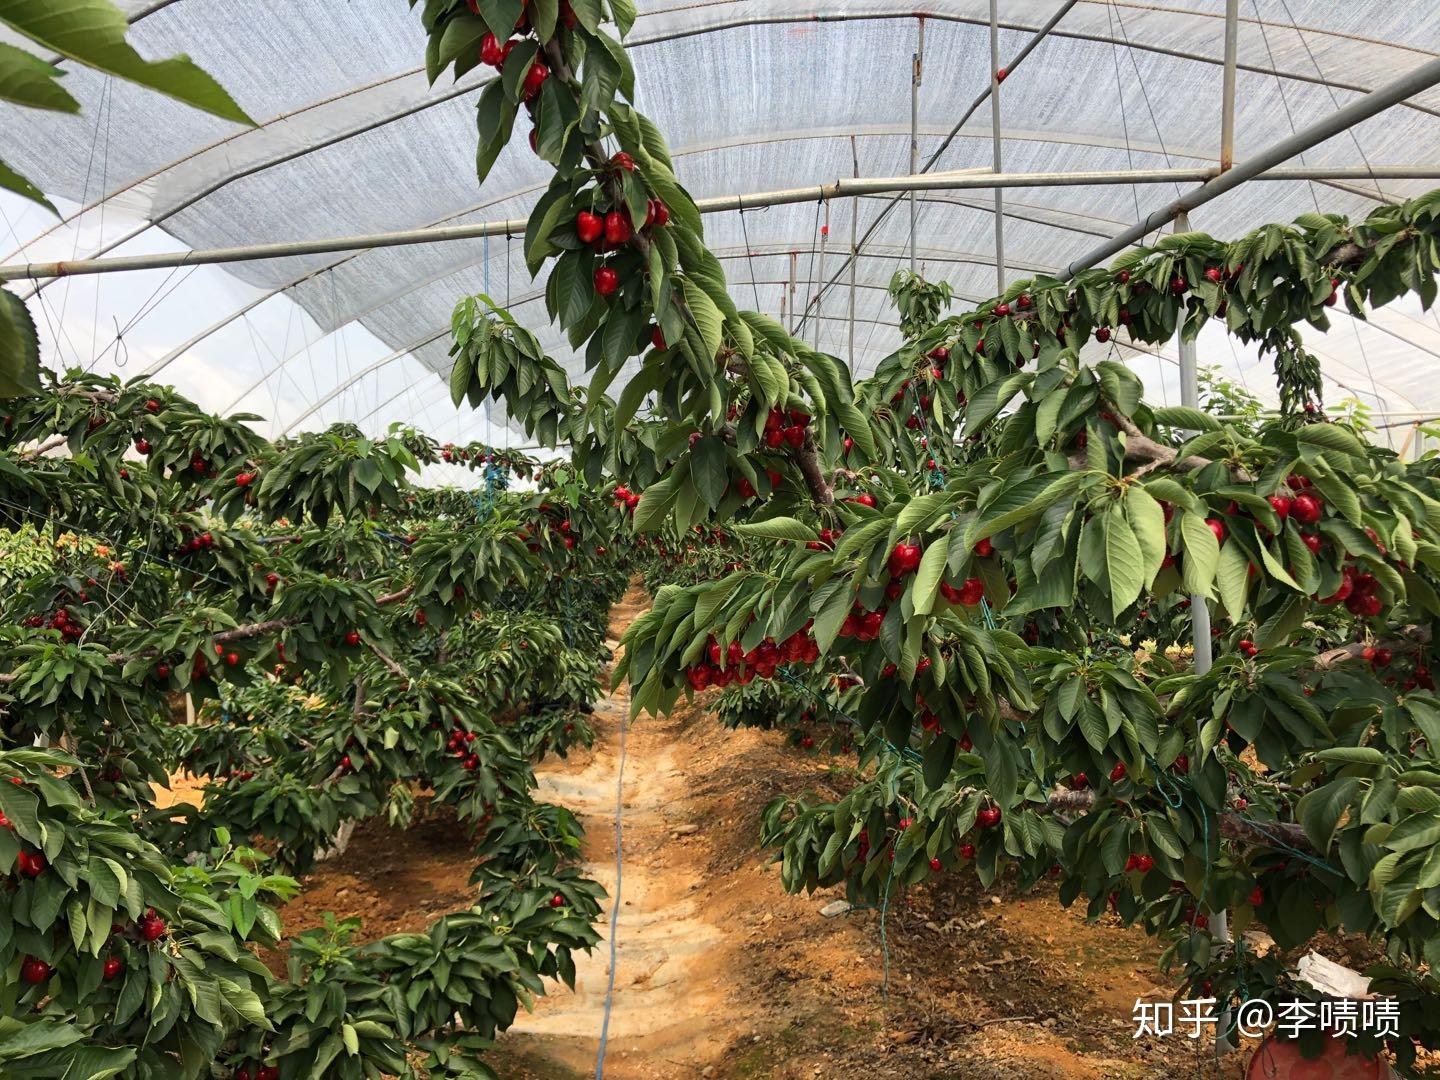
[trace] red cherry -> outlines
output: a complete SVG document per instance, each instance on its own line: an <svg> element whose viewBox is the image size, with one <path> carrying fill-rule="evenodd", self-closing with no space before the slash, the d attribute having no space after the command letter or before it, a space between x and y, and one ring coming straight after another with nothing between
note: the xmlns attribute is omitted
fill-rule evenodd
<svg viewBox="0 0 1440 1080"><path fill-rule="evenodd" d="M1306 492L1294 497L1291 507L1291 516L1298 522L1302 524L1313 524L1319 521L1323 513L1323 503L1314 495Z"/></svg>
<svg viewBox="0 0 1440 1080"><path fill-rule="evenodd" d="M982 828L991 828L997 825L1001 818L1001 810L997 807L985 807L978 811L976 818L977 825Z"/></svg>
<svg viewBox="0 0 1440 1080"><path fill-rule="evenodd" d="M601 297L608 297L616 291L619 285L619 276L615 270L607 266L601 266L594 271L594 289Z"/></svg>
<svg viewBox="0 0 1440 1080"><path fill-rule="evenodd" d="M617 247L629 241L633 236L633 226L628 213L617 210L612 210L604 218L604 235L607 243Z"/></svg>
<svg viewBox="0 0 1440 1080"><path fill-rule="evenodd" d="M110 956L104 960L102 971L102 979L107 982L112 981L124 970L124 964L118 957Z"/></svg>
<svg viewBox="0 0 1440 1080"><path fill-rule="evenodd" d="M36 878L45 870L47 863L43 854L37 852L33 853L21 851L17 857L17 868L22 875L29 878Z"/></svg>
<svg viewBox="0 0 1440 1080"><path fill-rule="evenodd" d="M937 858L932 858L929 862L930 867L933 872L939 872L942 868L942 862Z"/></svg>
<svg viewBox="0 0 1440 1080"><path fill-rule="evenodd" d="M1204 270L1204 275L1207 280L1212 283L1219 283L1223 277L1223 273L1219 267L1211 267Z"/></svg>
<svg viewBox="0 0 1440 1080"><path fill-rule="evenodd" d="M142 939L147 942L154 942L165 936L167 929L166 922L151 910L137 923Z"/></svg>
<svg viewBox="0 0 1440 1080"><path fill-rule="evenodd" d="M854 497L852 501L860 505L873 509L876 505L876 501L873 495L866 492Z"/></svg>
<svg viewBox="0 0 1440 1080"><path fill-rule="evenodd" d="M344 639L346 645L352 647L360 645L360 634L356 631L352 630L345 634Z"/></svg>
<svg viewBox="0 0 1440 1080"><path fill-rule="evenodd" d="M577 234L583 243L592 244L601 237L604 230L604 219L599 215L589 211L582 210L576 215L575 226Z"/></svg>
<svg viewBox="0 0 1440 1080"><path fill-rule="evenodd" d="M27 957L21 965L21 979L28 985L39 985L48 981L53 970L49 964L33 957Z"/></svg>
<svg viewBox="0 0 1440 1080"><path fill-rule="evenodd" d="M1318 555L1319 554L1323 544L1322 538L1317 534L1311 533L1301 533L1301 540L1312 554Z"/></svg>
<svg viewBox="0 0 1440 1080"><path fill-rule="evenodd" d="M533 98L539 91L544 82L549 78L550 70L543 62L535 61L530 67L525 76L522 87L522 95L527 100Z"/></svg>
<svg viewBox="0 0 1440 1080"><path fill-rule="evenodd" d="M902 541L894 547L887 561L887 566L892 577L899 577L917 570L921 561L922 551L919 545L911 544Z"/></svg>
<svg viewBox="0 0 1440 1080"><path fill-rule="evenodd" d="M557 893L552 898L549 905L553 908L558 908L564 906L565 902L565 899L563 895Z"/></svg>
<svg viewBox="0 0 1440 1080"><path fill-rule="evenodd" d="M1227 533L1226 526L1224 522L1214 518L1206 519L1206 524L1210 529L1219 543L1224 543Z"/></svg>
<svg viewBox="0 0 1440 1080"><path fill-rule="evenodd" d="M152 449L151 443L146 439L142 437L135 441L135 448L138 453L142 455L148 455Z"/></svg>
<svg viewBox="0 0 1440 1080"><path fill-rule="evenodd" d="M1178 276L1170 281L1170 288L1173 294L1178 295L1182 294L1188 290L1189 286L1184 278Z"/></svg>
<svg viewBox="0 0 1440 1080"><path fill-rule="evenodd" d="M238 665L240 661L240 658L238 654L234 652L230 652L225 655L224 660L227 666L233 667Z"/></svg>
<svg viewBox="0 0 1440 1080"><path fill-rule="evenodd" d="M1095 336L1097 342L1104 343L1109 341L1111 336L1111 332L1109 328L1103 326L1096 329Z"/></svg>
<svg viewBox="0 0 1440 1080"><path fill-rule="evenodd" d="M659 326L655 326L652 330L651 340L654 348L661 351L666 350L667 346L662 330Z"/></svg>
<svg viewBox="0 0 1440 1080"><path fill-rule="evenodd" d="M155 670L155 674L159 679L164 680L169 679L172 670L168 664L161 663L156 666Z"/></svg>
<svg viewBox="0 0 1440 1080"><path fill-rule="evenodd" d="M276 1066L260 1066L255 1075L255 1080L279 1080L280 1074L280 1069Z"/></svg>
<svg viewBox="0 0 1440 1080"><path fill-rule="evenodd" d="M503 47L493 33L487 32L482 36L479 55L482 63L499 68L503 62Z"/></svg>
<svg viewBox="0 0 1440 1080"><path fill-rule="evenodd" d="M1258 906L1264 902L1265 896L1263 889L1258 884L1247 896L1247 902L1252 906Z"/></svg>
<svg viewBox="0 0 1440 1080"><path fill-rule="evenodd" d="M973 860L976 855L976 849L973 844L967 842L959 846L959 853L962 858L966 860Z"/></svg>
<svg viewBox="0 0 1440 1080"><path fill-rule="evenodd" d="M1124 779L1127 773L1126 767L1123 762L1117 762L1110 772L1109 777L1112 783L1117 783Z"/></svg>
<svg viewBox="0 0 1440 1080"><path fill-rule="evenodd" d="M984 583L979 577L972 577L965 580L958 592L958 602L965 606L974 606L980 603L984 596Z"/></svg>
<svg viewBox="0 0 1440 1080"><path fill-rule="evenodd" d="M989 538L983 538L974 545L974 553L980 557L989 557L993 552L993 544Z"/></svg>

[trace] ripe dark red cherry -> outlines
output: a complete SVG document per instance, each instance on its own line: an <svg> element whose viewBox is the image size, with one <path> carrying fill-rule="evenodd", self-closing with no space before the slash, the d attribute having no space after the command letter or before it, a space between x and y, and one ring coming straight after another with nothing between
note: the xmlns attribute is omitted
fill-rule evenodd
<svg viewBox="0 0 1440 1080"><path fill-rule="evenodd" d="M601 237L604 230L604 220L600 215L587 211L582 210L576 215L575 226L578 237L586 244L592 244Z"/></svg>
<svg viewBox="0 0 1440 1080"><path fill-rule="evenodd" d="M48 981L52 973L52 969L49 964L33 957L27 957L22 964L21 971L22 981L29 985L39 985Z"/></svg>

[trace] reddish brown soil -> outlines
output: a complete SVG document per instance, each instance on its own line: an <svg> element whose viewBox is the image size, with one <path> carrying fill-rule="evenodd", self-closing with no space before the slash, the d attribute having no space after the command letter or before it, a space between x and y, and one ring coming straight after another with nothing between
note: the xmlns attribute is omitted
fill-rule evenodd
<svg viewBox="0 0 1440 1080"><path fill-rule="evenodd" d="M1141 1078L1237 1076L1238 1058L1215 1062L1211 1043L1133 1041L1131 1013L1136 997L1169 997L1156 967L1159 948L1140 933L1109 925L1092 926L1059 906L1050 891L1019 897L1003 886L984 891L970 874L892 901L886 921L890 993L883 995L879 916L874 910L823 919L818 910L840 893L788 897L757 839L759 810L778 794L828 790L832 778L824 763L788 747L777 732L725 732L702 708L690 707L661 720L642 718L627 729L623 793L623 870L616 979L604 1075L615 1080L704 1077L831 1078ZM424 928L435 915L467 905L472 861L468 840L448 816L435 812L403 834L371 821L358 828L346 854L306 878L304 893L282 912L288 932L319 924L325 911L365 918L364 937ZM505 1077L554 1080L593 1076L609 973L609 940L581 962L576 992L559 986L502 1037L490 1063ZM620 726L629 704L623 691L596 707L596 751L542 765L540 796L581 812L587 828L586 871L613 891L615 808ZM612 615L614 637L644 608L644 595L635 589Z"/></svg>

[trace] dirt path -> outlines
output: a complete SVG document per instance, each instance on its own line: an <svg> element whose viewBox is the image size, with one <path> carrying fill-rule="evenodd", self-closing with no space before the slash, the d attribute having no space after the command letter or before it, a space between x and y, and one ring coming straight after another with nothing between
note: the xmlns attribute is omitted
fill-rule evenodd
<svg viewBox="0 0 1440 1080"><path fill-rule="evenodd" d="M1216 1064L1207 1047L1181 1039L1135 1044L1130 1011L1136 997L1168 997L1155 942L1115 924L1092 925L1058 905L1050 888L1019 896L1003 882L982 890L973 874L961 874L893 898L888 915L889 996L881 995L885 962L875 910L824 919L818 911L841 894L837 889L799 898L783 893L775 866L758 845L758 821L765 804L782 793L833 799L851 784L842 763L790 747L779 732L724 731L701 700L660 719L645 716L628 727L622 796L623 858L615 986L604 1075L611 1080L689 1080L693 1078L1030 1080L1235 1076L1237 1061ZM467 905L472 855L465 831L444 808L431 810L407 832L373 821L362 823L345 855L318 868L282 915L289 934L320 923L325 911L364 917L363 940L402 930L421 930L439 913ZM611 966L608 905L597 950L577 957L577 990L556 985L501 1038L487 1061L505 1080L572 1080L593 1077ZM620 731L630 703L624 689L596 703L594 751L542 763L537 798L567 806L584 819L584 870L614 894L616 805ZM611 613L612 640L646 607L647 597L636 588Z"/></svg>
<svg viewBox="0 0 1440 1080"><path fill-rule="evenodd" d="M538 770L537 800L559 803L582 815L586 830L583 870L610 893L601 927L607 941L593 953L578 957L575 992L562 987L539 1002L534 1014L522 1015L503 1041L507 1050L548 1076L593 1075L610 979L610 921L616 894L615 826L619 794L623 853L615 943L617 958L605 1073L617 1079L674 1075L676 1069L700 1071L729 1041L722 1020L727 978L723 957L726 931L702 915L703 864L693 857L698 848L683 839L699 831L692 779L683 767L672 727L644 720L626 732L623 780L621 774L621 732L630 708L628 691L624 688L596 703L593 721L599 738L587 764L578 772L573 762L553 761ZM617 637L649 601L637 588L612 613L611 633Z"/></svg>

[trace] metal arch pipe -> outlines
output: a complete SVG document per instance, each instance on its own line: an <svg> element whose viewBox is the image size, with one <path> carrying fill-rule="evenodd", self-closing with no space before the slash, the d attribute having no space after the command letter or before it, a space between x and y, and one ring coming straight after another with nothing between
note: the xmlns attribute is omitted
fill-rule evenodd
<svg viewBox="0 0 1440 1080"><path fill-rule="evenodd" d="M363 255L365 249L361 249L267 290L215 323L199 331L186 341L144 369L146 375L158 374L187 351L272 298ZM431 222L421 228L439 228L444 223L537 190L544 185L534 185L515 189ZM671 152L674 157L729 147L730 142L704 144ZM1087 215L1048 207L1046 213L1097 220ZM1357 189L1358 193L1374 199L1374 191ZM878 129L867 129L859 134L872 135L880 133ZM1028 217L1041 224L1050 225L1054 223ZM755 145L759 140L749 140L746 145ZM1104 232L1096 232L1097 236L1109 235ZM857 197L880 197L878 193L874 195ZM854 168L858 178L858 162ZM852 145L856 136L851 134Z"/></svg>
<svg viewBox="0 0 1440 1080"><path fill-rule="evenodd" d="M1064 273L1067 278L1120 252L1152 231L1250 180L1258 177L1293 157L1404 100L1440 83L1440 58L1418 66L1399 78L1338 110L1316 123L1274 144L1269 148L1209 180L1164 208L1153 212L1141 221L1069 265Z"/></svg>
<svg viewBox="0 0 1440 1080"><path fill-rule="evenodd" d="M316 347L328 336L382 308L403 299L415 290L457 272L452 269L422 281L400 292L387 296L382 303L348 317L346 322L293 350L264 372L220 410L223 414L234 410L248 397L272 378L279 374L290 361ZM794 245L782 243L757 247L731 245L710 249L719 261L786 256L796 249ZM982 254L927 248L926 259L933 262L988 265L988 259ZM510 310L543 298L543 291L533 291L515 299L507 306ZM875 257L900 260L905 256L900 250L886 247ZM968 302L981 303L987 297L956 292L955 297ZM787 285L788 279L757 279L754 284ZM888 291L885 285L858 283L857 288L869 290ZM1036 265L1024 268L1036 273L1049 272L1053 267ZM739 285L752 284L751 280L734 282ZM141 373L147 377L153 373L150 368Z"/></svg>
<svg viewBox="0 0 1440 1080"><path fill-rule="evenodd" d="M1270 169L1248 162L1222 175L1212 168L1092 171L994 174L984 169L883 178L841 179L821 184L739 196L719 196L695 201L700 213L707 214L888 192L1169 183L1186 180L1206 181L1202 187L1164 213L1162 224L1182 208L1192 208L1250 179L1280 180L1341 178L1423 179L1440 177L1440 165ZM114 258L0 265L0 281L34 278L50 278L284 258L313 254L467 240L524 231L527 221L517 219L447 227ZM1424 66L1435 71L1431 83L1440 82L1440 59ZM1276 159L1282 161L1300 151L1289 150ZM1138 237L1153 229L1132 227ZM1086 255L1097 261L1110 253Z"/></svg>
<svg viewBox="0 0 1440 1080"><path fill-rule="evenodd" d="M250 312L273 297L359 257L364 253L362 249L269 289L215 323L199 331L182 345L175 348L145 369L144 374L153 375L164 369L186 351ZM476 204L427 224L424 228L440 227L443 223L528 193L539 188L532 186L527 188L515 189L482 203ZM1377 199L1377 193L1369 188L1350 185L1335 179L1316 178L1319 182L1370 199ZM673 152L672 156L677 157L692 153L702 153L732 145L728 143L710 143ZM1091 220L1100 220L1090 216L1055 208L1045 208L1044 213L1060 216L1071 216ZM1064 227L1028 214L1025 220L1054 227ZM1365 172L1363 177L1373 180L1378 175L1390 175ZM867 135L880 134L878 128L862 132ZM882 193L856 197L878 198ZM1096 232L1096 236L1108 236L1109 232ZM1358 177L1363 174L1358 170L1353 174ZM1411 178L1407 176L1401 177L1397 173L1395 178ZM746 145L754 145L756 141L752 140ZM851 135L852 142L856 136Z"/></svg>
<svg viewBox="0 0 1440 1080"><path fill-rule="evenodd" d="M195 192L160 214L127 231L124 235L101 245L97 250L97 255L102 255L121 246L196 204L205 198L235 182L342 142L425 110L434 105L453 100L479 87L472 84L465 84L357 127L353 127L312 144L230 173ZM39 283L23 300L27 299L54 282Z"/></svg>
<svg viewBox="0 0 1440 1080"><path fill-rule="evenodd" d="M1224 54L1223 66L1220 168L1222 172L1231 168L1233 164L1235 113L1236 70L1238 56L1238 32L1239 0L1226 0L1224 32Z"/></svg>

